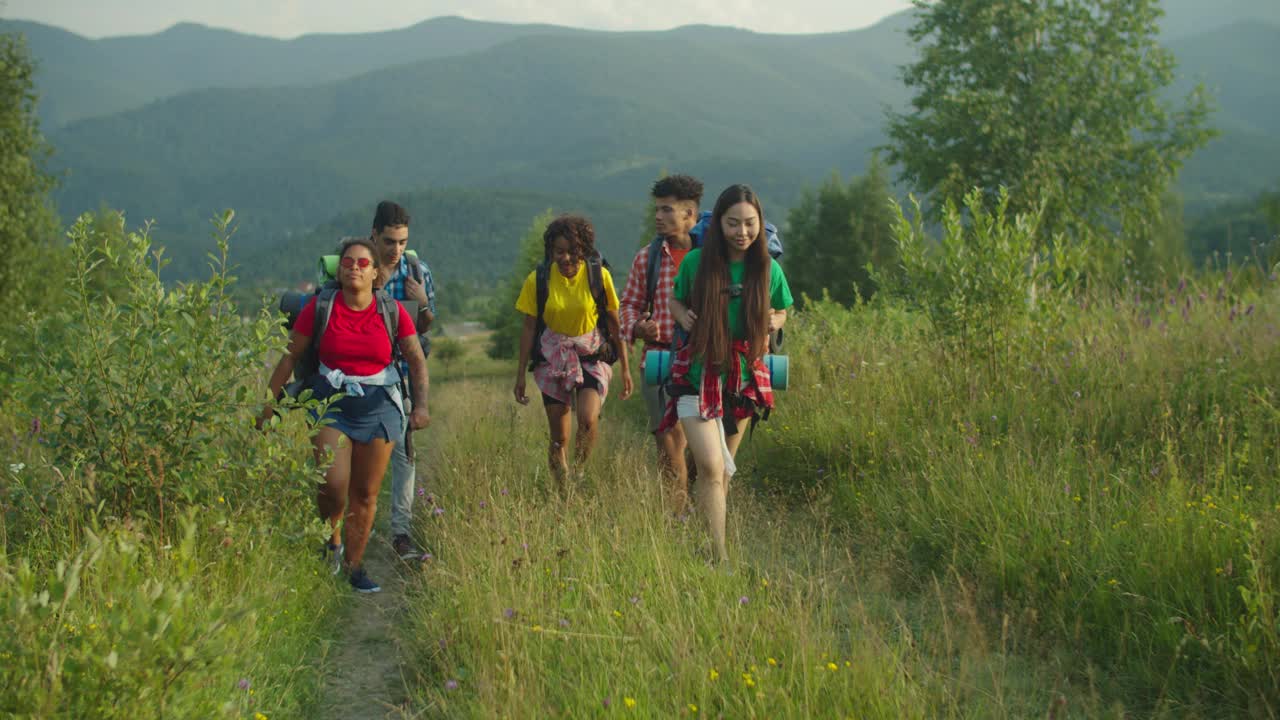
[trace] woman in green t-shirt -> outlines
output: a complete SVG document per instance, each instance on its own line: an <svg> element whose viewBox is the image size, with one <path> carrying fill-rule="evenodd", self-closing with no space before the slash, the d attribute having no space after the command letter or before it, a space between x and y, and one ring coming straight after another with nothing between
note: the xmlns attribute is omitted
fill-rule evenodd
<svg viewBox="0 0 1280 720"><path fill-rule="evenodd" d="M673 365L666 428L679 419L698 470L697 502L707 517L718 560L728 560L725 545L726 495L735 467L733 459L746 426L759 412L774 407L769 373L763 362L770 332L782 327L793 300L782 269L768 254L762 208L756 195L747 185L732 185L717 200L701 248L690 251L675 278L670 306L674 318L689 334L688 342L677 352Z"/></svg>

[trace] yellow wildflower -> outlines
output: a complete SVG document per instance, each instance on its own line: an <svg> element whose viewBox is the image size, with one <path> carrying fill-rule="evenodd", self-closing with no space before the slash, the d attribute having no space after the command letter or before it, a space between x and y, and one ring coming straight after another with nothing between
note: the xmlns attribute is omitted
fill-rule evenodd
<svg viewBox="0 0 1280 720"><path fill-rule="evenodd" d="M827 665L827 669L834 672L838 670L838 666L833 662L828 662Z"/></svg>
<svg viewBox="0 0 1280 720"><path fill-rule="evenodd" d="M636 700L630 697L624 697L624 703L628 709L634 708L636 704Z"/></svg>
<svg viewBox="0 0 1280 720"><path fill-rule="evenodd" d="M772 667L776 667L778 663L777 662L775 658L769 657L767 660L768 665Z"/></svg>
<svg viewBox="0 0 1280 720"><path fill-rule="evenodd" d="M687 706L689 710L692 714L698 714L698 706L692 703Z"/></svg>
<svg viewBox="0 0 1280 720"><path fill-rule="evenodd" d="M718 671L713 667L709 672L709 680L714 681L718 679L719 675Z"/></svg>
<svg viewBox="0 0 1280 720"><path fill-rule="evenodd" d="M218 498L218 502L221 503L225 503L225 499L223 496L219 496Z"/></svg>

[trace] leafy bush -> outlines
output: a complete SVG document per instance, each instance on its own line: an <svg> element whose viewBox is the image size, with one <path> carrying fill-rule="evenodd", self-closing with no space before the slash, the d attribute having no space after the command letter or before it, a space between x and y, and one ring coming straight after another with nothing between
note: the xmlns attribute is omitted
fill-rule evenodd
<svg viewBox="0 0 1280 720"><path fill-rule="evenodd" d="M232 280L224 263L231 214L219 220L219 250L210 280L167 291L156 275L161 262L143 233L123 233L117 217L82 217L70 233L73 264L66 277L47 278L61 296L49 312L24 319L22 344L3 364L12 368L12 390L0 403L0 445L9 459L0 486L0 641L0 715L8 717L193 717L306 716L318 690L314 672L298 672L320 656L320 634L336 596L330 578L310 562L320 534L310 498L317 472L305 449L305 426L294 417L266 436L252 427L265 383L263 360L283 345L283 331L271 316L242 320L227 298Z"/></svg>

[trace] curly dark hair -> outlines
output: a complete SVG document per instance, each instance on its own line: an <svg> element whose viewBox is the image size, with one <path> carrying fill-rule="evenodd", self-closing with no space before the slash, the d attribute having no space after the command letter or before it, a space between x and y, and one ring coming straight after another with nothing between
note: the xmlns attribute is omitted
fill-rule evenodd
<svg viewBox="0 0 1280 720"><path fill-rule="evenodd" d="M544 248L544 258L549 261L552 256L553 246L556 239L562 237L568 240L570 251L576 259L583 259L595 254L595 235L594 228L590 220L584 216L567 214L555 218L547 227L543 234Z"/></svg>
<svg viewBox="0 0 1280 720"><path fill-rule="evenodd" d="M691 176L682 174L669 175L658 180L652 185L651 196L655 198L674 197L679 200L687 200L692 201L696 204L700 203L704 188L702 182Z"/></svg>

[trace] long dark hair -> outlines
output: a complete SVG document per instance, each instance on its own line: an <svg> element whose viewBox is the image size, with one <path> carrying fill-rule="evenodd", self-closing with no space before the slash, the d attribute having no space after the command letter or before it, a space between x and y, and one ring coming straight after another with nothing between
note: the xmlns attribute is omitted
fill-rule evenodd
<svg viewBox="0 0 1280 720"><path fill-rule="evenodd" d="M758 215L757 235L746 252L742 292L741 296L750 359L762 358L767 346L769 315L769 292L772 260L768 253L764 224L764 215L758 198L750 186L739 184L728 187L718 198L704 236L699 265L693 286L691 306L697 317L690 339L694 355L702 357L709 371L721 372L730 358L731 332L728 322L729 287L730 283L728 248L722 229L722 218L730 208L742 202L752 204Z"/></svg>

